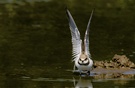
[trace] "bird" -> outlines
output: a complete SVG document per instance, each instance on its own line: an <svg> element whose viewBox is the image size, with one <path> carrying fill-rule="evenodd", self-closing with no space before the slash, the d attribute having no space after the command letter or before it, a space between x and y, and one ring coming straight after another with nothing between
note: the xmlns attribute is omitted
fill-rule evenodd
<svg viewBox="0 0 135 88"><path fill-rule="evenodd" d="M74 88L93 88L93 87L92 83L90 79L87 79L83 77L80 77L79 80L77 80L74 78L73 77Z"/></svg>
<svg viewBox="0 0 135 88"><path fill-rule="evenodd" d="M67 9L66 8L66 12L69 23L69 27L71 32L72 40L71 38L72 42L72 49L73 47L72 52L73 60L71 61L74 61L73 73L76 69L77 68L80 74L84 73L88 73L86 74L90 75L90 72L93 68L93 60L91 59L91 55L89 49L89 35L90 25L93 13L93 10L92 10L87 26L83 42L80 36L80 33L72 16L69 10Z"/></svg>

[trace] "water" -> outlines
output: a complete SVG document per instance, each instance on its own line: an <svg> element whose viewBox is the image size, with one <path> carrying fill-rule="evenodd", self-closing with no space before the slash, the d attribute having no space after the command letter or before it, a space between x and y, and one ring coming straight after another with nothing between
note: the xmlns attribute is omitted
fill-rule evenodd
<svg viewBox="0 0 135 88"><path fill-rule="evenodd" d="M49 87L54 88L106 88L104 87L111 88L135 88L135 83L134 85L135 80L133 79L108 79L110 80L106 79L100 79L94 80L90 78L78 78L80 77L74 78L71 77L67 79L59 78L42 78L32 79L28 79L26 78L22 80L18 79L14 79L8 78L7 80L1 81L0 87L3 88L21 88L19 87L24 88L51 88Z"/></svg>
<svg viewBox="0 0 135 88"><path fill-rule="evenodd" d="M85 0L81 1L75 0L17 0L0 0L0 62L0 76L1 80L0 85L1 88L17 88L21 87L28 88L32 87L39 88L50 88L50 86L54 88L71 88L77 85L78 81L81 83L79 76L73 75L71 71L66 70L72 70L73 64L71 61L71 53L72 48L71 43L71 38L70 31L68 26L68 22L65 11L65 7L68 7L76 22L83 39L83 37L89 17L92 10L95 9L92 20L90 30L90 49L93 60L110 60L114 54L124 54L128 56L131 61L135 62L135 27L134 22L135 24L135 0L129 0L128 1L122 0L118 0L114 1L110 0L106 1ZM88 85L94 88L102 88L106 87L111 88L135 88L134 82L135 82L134 78L126 79L94 79L88 77L82 81L89 84ZM76 80L74 84L74 79Z"/></svg>

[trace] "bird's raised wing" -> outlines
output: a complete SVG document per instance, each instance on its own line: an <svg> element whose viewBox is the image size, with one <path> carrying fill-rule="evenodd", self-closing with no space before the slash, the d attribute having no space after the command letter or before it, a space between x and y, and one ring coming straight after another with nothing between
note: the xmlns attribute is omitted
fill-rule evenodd
<svg viewBox="0 0 135 88"><path fill-rule="evenodd" d="M82 50L81 49L82 40L80 38L80 34L76 25L73 18L68 9L67 10L66 12L68 17L70 30L71 32L72 39L73 53L72 51L73 55L73 61L78 58L81 53Z"/></svg>
<svg viewBox="0 0 135 88"><path fill-rule="evenodd" d="M88 56L89 55L90 58L91 56L89 49L89 36L90 24L92 18L93 12L93 10L90 17L90 18L88 22L87 28L85 33L84 42L85 52Z"/></svg>

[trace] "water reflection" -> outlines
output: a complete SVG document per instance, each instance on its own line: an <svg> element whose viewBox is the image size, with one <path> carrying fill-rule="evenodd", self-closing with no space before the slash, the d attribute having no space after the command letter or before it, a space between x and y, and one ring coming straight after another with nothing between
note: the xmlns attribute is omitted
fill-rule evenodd
<svg viewBox="0 0 135 88"><path fill-rule="evenodd" d="M135 84L134 85L135 81L134 79L95 79L88 77L80 77L80 78L76 76L74 77L76 78L72 78L70 75L70 78L41 78L43 77L36 78L30 79L32 78L26 77L20 79L18 78L14 79L16 78L10 78L2 79L1 77L0 84L0 88L111 88L109 87L115 88L117 86L119 88L125 88L126 85L126 88L134 88Z"/></svg>
<svg viewBox="0 0 135 88"><path fill-rule="evenodd" d="M90 79L85 79L87 78L80 77L78 81L75 80L77 79L73 79L74 81L74 87L77 88L93 88L93 86Z"/></svg>

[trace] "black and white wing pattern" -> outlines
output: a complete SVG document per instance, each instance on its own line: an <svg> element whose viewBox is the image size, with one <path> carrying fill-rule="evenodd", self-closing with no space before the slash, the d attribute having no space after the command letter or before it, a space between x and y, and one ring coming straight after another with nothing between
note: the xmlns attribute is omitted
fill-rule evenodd
<svg viewBox="0 0 135 88"><path fill-rule="evenodd" d="M90 24L92 18L93 12L93 10L90 17L90 18L88 22L87 28L85 33L84 42L85 52L88 56L89 54L90 59L91 57L91 55L89 49L89 36Z"/></svg>
<svg viewBox="0 0 135 88"><path fill-rule="evenodd" d="M80 32L79 32L77 27L75 23L73 18L68 9L67 8L67 12L66 10L69 22L70 31L71 31L72 40L73 52L72 50L73 56L73 61L77 59L77 57L78 59L80 55L82 50L81 51L82 47L81 49L82 41L80 38Z"/></svg>

